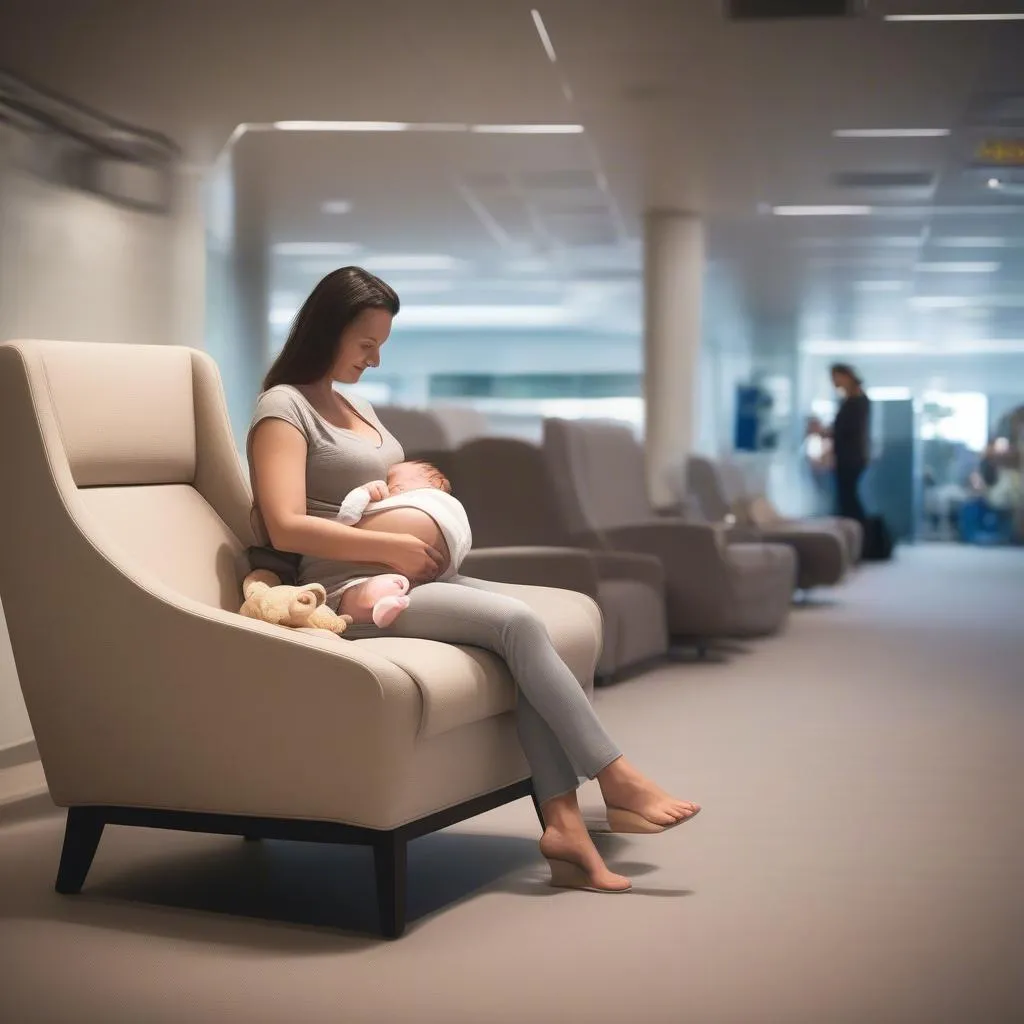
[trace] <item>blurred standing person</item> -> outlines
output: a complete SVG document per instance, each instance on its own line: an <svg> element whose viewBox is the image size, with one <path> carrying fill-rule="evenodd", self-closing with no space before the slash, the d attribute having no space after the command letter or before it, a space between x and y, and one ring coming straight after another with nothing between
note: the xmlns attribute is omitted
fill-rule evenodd
<svg viewBox="0 0 1024 1024"><path fill-rule="evenodd" d="M847 364L836 363L831 366L830 371L833 385L844 396L831 427L823 430L823 435L831 438L836 488L836 514L865 523L866 515L859 493L860 482L870 460L870 401L863 387L863 382L852 367Z"/></svg>

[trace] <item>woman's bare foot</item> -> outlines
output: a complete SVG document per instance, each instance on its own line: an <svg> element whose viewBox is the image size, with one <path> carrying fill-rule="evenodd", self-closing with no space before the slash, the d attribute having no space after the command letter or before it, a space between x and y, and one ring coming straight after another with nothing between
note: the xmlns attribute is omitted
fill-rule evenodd
<svg viewBox="0 0 1024 1024"><path fill-rule="evenodd" d="M698 804L678 799L667 793L644 776L623 757L619 757L599 773L597 778L607 807L630 811L656 826L667 827L692 817L701 809Z"/></svg>
<svg viewBox="0 0 1024 1024"><path fill-rule="evenodd" d="M351 615L354 623L367 624L371 622L381 628L388 627L409 604L409 599L406 595L410 587L408 578L397 574L381 574L349 588L343 593L340 608L340 613Z"/></svg>
<svg viewBox="0 0 1024 1024"><path fill-rule="evenodd" d="M576 797L576 793L572 792L545 802L542 807L546 827L539 844L542 855L550 861L567 863L578 867L586 877L587 884L592 888L615 892L628 890L631 886L630 879L609 870L595 846L586 828Z"/></svg>

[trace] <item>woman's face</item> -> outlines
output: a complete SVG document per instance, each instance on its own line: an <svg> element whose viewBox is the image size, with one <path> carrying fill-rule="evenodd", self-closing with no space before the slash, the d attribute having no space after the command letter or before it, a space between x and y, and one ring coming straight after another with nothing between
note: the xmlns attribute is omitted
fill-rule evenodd
<svg viewBox="0 0 1024 1024"><path fill-rule="evenodd" d="M386 309L365 309L342 331L334 363L331 369L331 379L340 383L357 383L365 369L378 366L380 362L380 349L390 334L393 317Z"/></svg>
<svg viewBox="0 0 1024 1024"><path fill-rule="evenodd" d="M841 372L837 371L833 371L831 375L833 384L836 389L849 394L849 380L847 376Z"/></svg>

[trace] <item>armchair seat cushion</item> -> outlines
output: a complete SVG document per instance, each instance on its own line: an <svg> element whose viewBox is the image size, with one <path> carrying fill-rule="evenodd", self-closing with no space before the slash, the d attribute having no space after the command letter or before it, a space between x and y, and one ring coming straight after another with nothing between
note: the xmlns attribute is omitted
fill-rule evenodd
<svg viewBox="0 0 1024 1024"><path fill-rule="evenodd" d="M417 684L423 702L419 738L425 739L511 711L515 707L516 689L505 663L490 651L470 645L455 645L424 639L396 637L374 637L349 641L398 666ZM602 636L601 612L593 600L579 593L544 587L494 584L494 588L503 590L528 604L543 621L559 654L590 696L593 688L594 651Z"/></svg>
<svg viewBox="0 0 1024 1024"><path fill-rule="evenodd" d="M508 712L515 707L515 687L503 662L495 655L481 648L422 639L397 637L380 637L351 641L403 669L416 683L422 699L422 715L419 737L423 739L435 737L451 730Z"/></svg>

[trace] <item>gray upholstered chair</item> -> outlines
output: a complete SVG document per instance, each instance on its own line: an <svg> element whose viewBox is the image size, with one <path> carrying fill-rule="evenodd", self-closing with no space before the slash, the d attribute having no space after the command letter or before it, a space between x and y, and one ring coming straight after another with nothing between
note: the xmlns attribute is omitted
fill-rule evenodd
<svg viewBox="0 0 1024 1024"><path fill-rule="evenodd" d="M414 458L426 452L448 451L455 447L450 443L449 436L439 419L426 409L398 406L379 405L373 408L383 425L402 445L407 457Z"/></svg>
<svg viewBox="0 0 1024 1024"><path fill-rule="evenodd" d="M69 811L56 889L64 894L80 891L106 823L373 846L383 931L393 937L404 930L406 845L411 839L532 792L514 723L515 688L502 661L482 649L407 638L346 639L321 632L300 632L240 616L240 576L246 571L251 499L230 429L217 368L207 355L184 347L22 341L0 345L0 475L8 494L0 504L0 589L19 678L52 800ZM594 600L574 591L509 586L542 616L559 653L589 694L600 648L601 614ZM56 598L61 611L58 625L45 619Z"/></svg>
<svg viewBox="0 0 1024 1024"><path fill-rule="evenodd" d="M455 449L468 442L488 435L490 431L487 417L477 409L467 406L442 403L432 403L427 411L441 426L450 448Z"/></svg>
<svg viewBox="0 0 1024 1024"><path fill-rule="evenodd" d="M850 564L849 544L844 530L834 522L787 520L779 517L765 497L751 498L746 495L742 468L729 463L721 463L703 456L690 456L685 471L685 495L691 506L696 506L703 518L710 522L735 522L734 538L787 544L794 548L798 561L797 588L804 590L837 584L843 580Z"/></svg>
<svg viewBox="0 0 1024 1024"><path fill-rule="evenodd" d="M778 631L789 615L796 578L796 556L789 545L729 542L728 529L655 514L647 496L643 451L627 425L611 421L547 419L544 424L544 449L568 531L585 544L654 555L661 560L666 573L668 626L672 638L692 639L701 647L714 638L761 635Z"/></svg>
<svg viewBox="0 0 1024 1024"><path fill-rule="evenodd" d="M538 584L566 586L568 566L580 575L579 586L598 602L603 614L605 643L598 669L599 680L609 680L625 671L667 654L669 642L665 611L665 577L660 561L655 556L580 547L565 526L540 447L513 438L482 438L463 445L454 453L453 474L455 492L466 508L474 531L474 551L464 565L464 573L485 575L494 570L486 563L506 551L527 546L537 561L537 574L531 581ZM507 567L495 566L497 572L507 572Z"/></svg>
<svg viewBox="0 0 1024 1024"><path fill-rule="evenodd" d="M791 544L797 552L799 561L798 585L803 589L836 584L842 580L848 568L860 560L863 538L863 527L855 520L843 517L788 518L781 516L768 498L750 487L742 467L728 460L716 460L693 455L688 461L685 473L685 491L687 499L700 510L701 515L711 522L721 522L732 516L747 536L770 541Z"/></svg>

